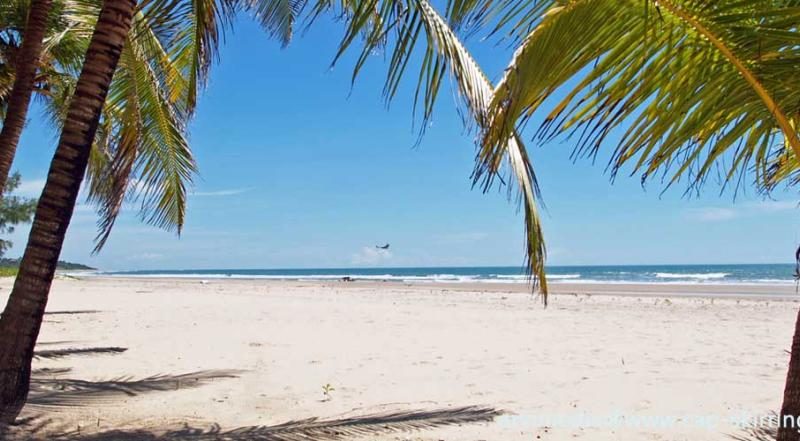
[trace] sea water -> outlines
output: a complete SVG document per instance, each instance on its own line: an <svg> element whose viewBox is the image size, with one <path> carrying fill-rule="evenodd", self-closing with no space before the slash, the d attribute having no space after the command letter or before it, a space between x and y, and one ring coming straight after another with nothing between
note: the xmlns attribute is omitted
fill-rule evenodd
<svg viewBox="0 0 800 441"><path fill-rule="evenodd" d="M269 269L201 269L153 270L100 272L104 275L159 277L242 278L256 278L294 280L332 280L347 277L359 280L420 281L457 283L463 282L526 283L528 279L523 267L505 266L489 266L485 267L425 267L335 268ZM547 266L548 282L553 283L565 282L586 283L664 283L731 284L794 284L794 266L789 264L715 264L711 265L619 265L597 266Z"/></svg>

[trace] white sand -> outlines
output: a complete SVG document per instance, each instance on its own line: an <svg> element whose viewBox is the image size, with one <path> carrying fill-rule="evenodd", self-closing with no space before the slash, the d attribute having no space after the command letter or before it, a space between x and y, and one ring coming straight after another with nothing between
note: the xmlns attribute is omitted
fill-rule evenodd
<svg viewBox="0 0 800 441"><path fill-rule="evenodd" d="M39 350L117 346L128 348L124 353L35 360L34 368L72 368L69 372L47 375L51 380L74 379L98 381L121 377L136 379L163 374L173 375L217 369L241 370L237 378L221 378L192 389L176 383L174 390L110 396L69 407L29 406L26 417L47 411L50 430L81 427L82 432L163 427L183 423L204 429L214 422L224 428L276 424L309 417L338 418L391 410L427 410L469 405L486 405L510 412L492 422L378 436L369 439L472 440L723 440L741 432L728 418L779 410L797 304L796 300L728 298L770 294L772 289L718 288L705 289L561 285L556 291L596 294L554 295L547 309L529 295L496 287L346 283L316 283L234 280L98 279L56 281L47 311L100 310L96 313L48 314L41 333ZM12 281L0 280L0 298L4 303ZM793 288L775 288L774 294L790 295ZM323 385L335 388L324 401ZM718 295L714 297L681 297L677 294ZM626 295L597 295L603 291Z"/></svg>

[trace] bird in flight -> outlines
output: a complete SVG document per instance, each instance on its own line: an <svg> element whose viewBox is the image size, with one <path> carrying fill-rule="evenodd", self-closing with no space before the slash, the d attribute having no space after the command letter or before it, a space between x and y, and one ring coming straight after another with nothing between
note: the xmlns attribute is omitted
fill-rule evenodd
<svg viewBox="0 0 800 441"><path fill-rule="evenodd" d="M376 245L376 248L379 249L388 250L390 246L391 245L387 243L387 244L382 246Z"/></svg>

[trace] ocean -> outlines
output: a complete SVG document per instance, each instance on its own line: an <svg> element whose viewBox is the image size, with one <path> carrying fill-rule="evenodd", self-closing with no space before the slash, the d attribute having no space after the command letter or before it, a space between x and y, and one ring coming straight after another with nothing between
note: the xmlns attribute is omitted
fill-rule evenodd
<svg viewBox="0 0 800 441"><path fill-rule="evenodd" d="M527 278L522 267L410 267L396 268L383 267L379 268L319 268L297 269L211 269L153 270L99 272L99 275L157 277L219 278L255 278L289 280L333 280L348 277L358 280L420 281L456 283L461 282L526 283ZM691 284L794 284L794 266L790 264L745 264L721 265L624 265L602 266L552 266L547 269L549 283L626 283Z"/></svg>

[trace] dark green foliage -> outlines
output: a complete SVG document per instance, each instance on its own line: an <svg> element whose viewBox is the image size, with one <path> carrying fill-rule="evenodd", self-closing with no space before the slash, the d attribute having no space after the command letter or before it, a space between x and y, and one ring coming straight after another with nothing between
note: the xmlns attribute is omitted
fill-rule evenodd
<svg viewBox="0 0 800 441"><path fill-rule="evenodd" d="M58 261L57 268L61 270L94 270L97 269L83 264L63 261ZM0 258L0 269L9 268L16 268L19 266L20 260L19 258Z"/></svg>
<svg viewBox="0 0 800 441"><path fill-rule="evenodd" d="M13 195L12 193L19 187L21 179L19 173L15 173L9 179L5 188L2 201L0 201L0 235L6 236L14 232L16 225L30 222L34 213L36 206L36 200ZM0 257L14 244L6 239L0 239Z"/></svg>

